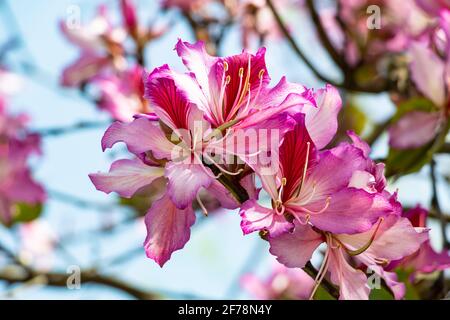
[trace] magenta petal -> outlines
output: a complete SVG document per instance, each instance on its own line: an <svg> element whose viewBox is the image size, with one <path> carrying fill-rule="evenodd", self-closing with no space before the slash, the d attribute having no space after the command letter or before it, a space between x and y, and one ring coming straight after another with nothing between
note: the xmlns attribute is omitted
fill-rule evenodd
<svg viewBox="0 0 450 320"><path fill-rule="evenodd" d="M331 274L330 279L334 284L338 285L340 294L339 299L342 300L368 300L369 298L370 289L367 284L367 277L361 270L357 270L351 267L344 256L343 248L342 250L339 246L337 249L330 249L329 264L329 270Z"/></svg>
<svg viewBox="0 0 450 320"><path fill-rule="evenodd" d="M357 259L368 265L373 265L377 264L375 259L397 260L409 255L417 251L422 243L428 239L428 234L424 228L414 228L408 219L391 214L383 218L381 222L375 238L368 249L359 255ZM377 226L376 224L369 230L362 233L350 235L338 235L339 240L345 244L349 249L354 250L363 247L370 239L374 233Z"/></svg>
<svg viewBox="0 0 450 320"><path fill-rule="evenodd" d="M166 165L165 174L169 181L167 187L167 192L174 203L179 209L183 209L191 205L192 201L195 199L200 188L208 188L214 179L214 176L211 170L200 164L187 164L170 162Z"/></svg>
<svg viewBox="0 0 450 320"><path fill-rule="evenodd" d="M200 41L194 44L190 44L179 39L175 47L178 56L182 58L183 63L194 75L203 92L209 100L210 89L209 82L209 76L210 70L212 66L217 60L217 58L210 56L206 51L205 47L204 42Z"/></svg>
<svg viewBox="0 0 450 320"><path fill-rule="evenodd" d="M370 146L357 135L354 131L348 129L347 134L350 138L352 140L353 146L354 146L359 149L363 152L364 157L368 158L371 151L371 150Z"/></svg>
<svg viewBox="0 0 450 320"><path fill-rule="evenodd" d="M128 159L116 160L112 165L109 172L105 173L90 174L89 177L97 189L106 193L117 192L120 196L129 198L137 191L141 188L150 184L156 179L163 176L164 172L164 168L150 166L137 159L133 160Z"/></svg>
<svg viewBox="0 0 450 320"><path fill-rule="evenodd" d="M390 145L395 148L402 149L417 148L429 142L435 137L440 125L441 120L441 116L439 112L429 112L413 111L406 114L389 128Z"/></svg>
<svg viewBox="0 0 450 320"><path fill-rule="evenodd" d="M310 135L314 143L318 149L322 149L332 140L336 133L338 125L337 121L337 117L342 105L342 101L338 92L337 89L330 85L327 85L325 89L319 89L315 95L315 99L317 104L317 108L306 103L302 111L306 116L306 125Z"/></svg>
<svg viewBox="0 0 450 320"><path fill-rule="evenodd" d="M431 273L438 270L444 270L450 268L450 256L446 250L440 253L436 252L432 247L429 241L425 241L417 252L403 260L402 265L408 268L412 267L415 271L423 273Z"/></svg>
<svg viewBox="0 0 450 320"><path fill-rule="evenodd" d="M392 292L394 296L395 299L398 300L402 299L405 295L406 291L406 287L404 283L398 281L397 273L393 272L388 272L384 270L381 266L377 265L371 265L370 268L373 272L382 278L383 278L386 284Z"/></svg>
<svg viewBox="0 0 450 320"><path fill-rule="evenodd" d="M24 202L28 203L33 204L45 201L46 195L44 188L33 180L30 171L27 169L25 169L14 173L14 179L11 184L8 184L7 190L0 190L11 200L17 202Z"/></svg>
<svg viewBox="0 0 450 320"><path fill-rule="evenodd" d="M248 234L255 231L265 230L269 232L271 236L276 236L288 231L293 227L292 223L288 222L283 215L277 214L274 210L263 207L258 204L256 200L252 199L245 202L241 207L240 214L242 219L241 223L241 227L244 234Z"/></svg>
<svg viewBox="0 0 450 320"><path fill-rule="evenodd" d="M412 78L417 87L421 92L438 106L443 106L445 99L445 81L444 77L445 73L445 63L430 49L421 43L413 43L410 50L411 54L411 72Z"/></svg>
<svg viewBox="0 0 450 320"><path fill-rule="evenodd" d="M170 159L174 146L167 138L159 126L155 123L144 117L140 117L129 123L114 122L106 131L102 139L102 146L103 150L111 147L118 142L123 142L126 144L129 151L137 155L150 150L154 156L159 159L165 158Z"/></svg>
<svg viewBox="0 0 450 320"><path fill-rule="evenodd" d="M234 198L230 191L225 188L221 183L214 179L211 183L207 190L212 195L218 200L223 208L230 209L235 209L239 207L240 205L238 201Z"/></svg>
<svg viewBox="0 0 450 320"><path fill-rule="evenodd" d="M316 233L309 225L302 225L295 221L295 230L291 233L284 233L276 237L269 237L270 247L270 253L277 257L278 261L288 267L293 268L302 268L310 260L313 253L319 245L323 242L322 237L319 233Z"/></svg>
<svg viewBox="0 0 450 320"><path fill-rule="evenodd" d="M144 243L145 250L148 257L156 261L161 267L170 259L172 252L183 248L190 237L190 227L195 223L195 214L191 206L183 210L177 209L166 193L162 198L154 202L145 217L145 222L147 229L147 236Z"/></svg>
<svg viewBox="0 0 450 320"><path fill-rule="evenodd" d="M328 208L324 212L317 214L311 214L310 220L313 225L322 230L334 233L347 233L352 234L366 231L371 228L373 224L377 221L378 217L385 215L390 212L390 206L387 200L383 202L383 198L374 194L370 194L363 190L352 188L346 188L333 194L330 199ZM308 210L318 212L324 205L324 203L316 203L305 205Z"/></svg>

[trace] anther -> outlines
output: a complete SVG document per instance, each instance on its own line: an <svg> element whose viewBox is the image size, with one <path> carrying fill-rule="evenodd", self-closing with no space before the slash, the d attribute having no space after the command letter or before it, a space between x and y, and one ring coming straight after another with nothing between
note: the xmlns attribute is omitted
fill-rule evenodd
<svg viewBox="0 0 450 320"><path fill-rule="evenodd" d="M260 79L262 79L265 72L265 71L266 70L262 69L260 70L258 75Z"/></svg>
<svg viewBox="0 0 450 320"><path fill-rule="evenodd" d="M242 68L239 68L238 75L239 73L239 77L243 77L244 69L245 68L240 67Z"/></svg>

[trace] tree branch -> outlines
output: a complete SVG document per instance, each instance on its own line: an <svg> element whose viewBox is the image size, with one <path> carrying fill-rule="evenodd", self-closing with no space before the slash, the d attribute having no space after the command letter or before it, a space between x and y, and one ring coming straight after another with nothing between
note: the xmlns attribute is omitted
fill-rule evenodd
<svg viewBox="0 0 450 320"><path fill-rule="evenodd" d="M118 279L108 276L104 276L97 273L93 270L83 270L80 275L81 283L94 283L114 288L124 292L137 299L148 300L158 299L160 297L152 292L148 292L134 287ZM14 272L10 272L12 270L4 269L0 271L0 281L4 281L11 284L16 283L23 283L31 281L38 277L44 279L45 283L50 286L61 287L67 287L67 281L70 274L60 273L42 273L31 270L25 271L24 273Z"/></svg>
<svg viewBox="0 0 450 320"><path fill-rule="evenodd" d="M83 121L69 126L41 129L37 129L32 132L40 135L44 137L53 136L57 136L65 134L68 134L83 130L98 129L103 129L112 123L111 121L103 122L98 122Z"/></svg>
<svg viewBox="0 0 450 320"><path fill-rule="evenodd" d="M333 60L341 69L345 73L349 68L348 64L345 61L340 53L336 50L327 34L325 29L322 24L319 14L315 8L312 0L307 0L306 3L312 19L317 31L320 40L322 44L329 54Z"/></svg>
<svg viewBox="0 0 450 320"><path fill-rule="evenodd" d="M430 164L430 174L432 189L431 207L440 221L441 233L443 241L443 246L446 250L450 248L450 244L447 238L446 231L447 222L443 213L439 202L437 186L436 170L435 169L436 164L433 158Z"/></svg>
<svg viewBox="0 0 450 320"><path fill-rule="evenodd" d="M306 56L302 51L294 39L285 25L280 15L274 5L272 0L266 0L268 6L272 12L279 27L283 33L288 42L291 46L294 51L313 73L317 78L324 82L340 87L340 84L326 77L320 72L316 68L310 60Z"/></svg>

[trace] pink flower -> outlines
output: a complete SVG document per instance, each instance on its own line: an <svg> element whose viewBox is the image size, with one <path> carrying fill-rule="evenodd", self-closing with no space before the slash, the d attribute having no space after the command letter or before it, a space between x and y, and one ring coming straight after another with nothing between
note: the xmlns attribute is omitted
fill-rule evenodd
<svg viewBox="0 0 450 320"><path fill-rule="evenodd" d="M206 118L215 128L223 124L245 118L251 114L265 110L270 112L271 108L277 106L286 109L296 105L311 104L309 93L303 86L290 84L284 78L273 88L268 87L270 79L265 63L265 48L260 48L255 55L245 52L241 54L224 58L211 56L207 53L203 42L198 42L193 45L179 40L175 48L187 68L191 72L191 76L180 76L168 70L165 76L174 80L178 89L187 97L188 101L196 105L200 111L204 112ZM283 110L277 109L272 113L278 113Z"/></svg>
<svg viewBox="0 0 450 320"><path fill-rule="evenodd" d="M161 0L161 3L162 7L167 8L178 8L184 11L199 10L209 3L211 1L209 0Z"/></svg>
<svg viewBox="0 0 450 320"><path fill-rule="evenodd" d="M126 38L126 32L123 28L112 26L107 10L106 6L100 6L97 15L89 24L80 26L70 25L63 21L60 24L61 30L67 39L81 50L80 57L73 63L64 69L61 79L62 85L70 87L76 87L84 84L96 75L108 68L123 70L126 65L126 61L123 56L124 50L122 45Z"/></svg>
<svg viewBox="0 0 450 320"><path fill-rule="evenodd" d="M392 125L389 131L390 140L389 142L391 146L397 149L404 149L417 148L426 144L433 140L447 121L450 108L450 97L448 93L450 86L450 57L448 49L450 45L450 11L443 11L440 17L440 28L435 32L438 32L443 43L436 44L444 48L442 53L435 52L427 43L421 42L413 42L410 47L409 51L411 59L410 69L412 79L418 90L435 105L435 109L428 112L417 110L406 113L402 118Z"/></svg>
<svg viewBox="0 0 450 320"><path fill-rule="evenodd" d="M286 134L279 151L280 166L277 174L264 174L264 166L255 167L264 189L271 196L272 208L266 208L259 205L255 199L249 200L241 206L242 227L244 234L260 230L268 231L272 237L288 232L293 228L293 219L302 224L310 224L321 230L336 233L359 233L370 229L378 217L400 210L394 198L384 189L386 184L383 174L384 165L375 164L368 157L369 147L352 132L348 133L355 144L343 143L337 147L326 151L318 151L316 145L322 148L332 139L337 127L332 125L335 121L340 105L339 95L334 88L328 87L326 91L319 92L323 99L318 99L318 111L314 110L317 116L313 122L308 123L308 115L296 114L297 126ZM312 128L311 135L306 128Z"/></svg>
<svg viewBox="0 0 450 320"><path fill-rule="evenodd" d="M264 300L271 300L278 299L283 300L288 299L303 300L308 299L313 289L314 285L313 279L301 269L295 269L287 268L280 264L276 263L270 276L266 279L262 280L253 274L246 274L241 279L241 285L247 292L251 294L253 298Z"/></svg>
<svg viewBox="0 0 450 320"><path fill-rule="evenodd" d="M400 267L408 271L413 271L413 277L418 273L431 273L438 270L444 270L450 268L450 257L446 250L440 253L437 252L433 249L429 240L423 242L418 250L412 254L400 260L392 262L389 266L390 269ZM404 212L403 216L409 219L414 227L418 227L425 228L426 224L426 219L428 215L428 211L419 206Z"/></svg>
<svg viewBox="0 0 450 320"><path fill-rule="evenodd" d="M16 205L21 203L34 204L40 203L44 201L46 197L44 189L37 183L33 179L27 163L30 155L40 153L39 145L40 141L39 136L27 132L26 127L26 123L28 119L25 115L13 116L7 114L5 106L0 105L0 220L4 223L10 223L16 211Z"/></svg>
<svg viewBox="0 0 450 320"><path fill-rule="evenodd" d="M93 78L91 84L99 90L99 99L98 104L101 109L105 110L111 114L112 118L121 121L128 122L133 120L134 115L144 113L150 113L150 108L149 103L143 98L144 92L144 87L141 76L143 71L140 66L136 65L135 67L126 70L115 75L100 75Z"/></svg>
<svg viewBox="0 0 450 320"><path fill-rule="evenodd" d="M310 260L313 253L322 242L326 243L327 247L319 273L315 280L315 289L311 295L311 299L319 284L329 271L331 282L339 286L340 299L368 299L371 288L368 283L367 275L360 269L367 268L368 273L373 273L384 279L396 299L401 299L405 293L405 286L397 281L396 273L386 272L383 267L391 261L407 256L418 249L422 243L429 239L425 228L414 228L408 220L396 214L391 214L382 218L367 231L355 234L336 234L313 229L309 224L302 224L297 221L294 222L295 228L292 233L286 233L276 237L270 237L269 240L271 245L270 252L278 257L278 261L291 268L304 266ZM349 258L353 258L358 267L353 266Z"/></svg>
<svg viewBox="0 0 450 320"><path fill-rule="evenodd" d="M165 194L153 204L146 216L148 234L144 245L148 256L157 262L162 266L170 257L172 252L182 248L190 236L190 227L196 219L191 203L195 200L202 205L198 195L199 191L205 189L216 197L227 208L236 208L238 203L217 179L222 175L235 176L239 175L242 169L232 173L226 168L227 162L213 160L205 151L212 145L214 150L219 150L223 140L227 146L227 135L233 137L233 124L239 124L241 129L272 125L288 127L289 121L280 121L289 115L277 112L310 101L297 92L287 104L288 84L284 81L278 86L270 90L263 87L265 66L261 57L255 59L249 54L224 58L214 58L206 55L202 44L190 45L179 41L177 48L185 63L196 72L192 74L182 74L174 72L166 65L155 69L152 73L144 75L145 87L145 96L150 102L155 114L137 116L130 124L116 122L109 127L102 140L103 149L109 148L118 142L124 142L128 148L137 158L119 160L113 163L109 173L90 174L90 177L97 189L109 193L113 191L124 197L129 197L159 178L165 178L167 182ZM230 79L219 89L216 74L210 74L211 78L205 76L211 61L222 72L225 64L233 78L222 73L220 78ZM262 93L258 104L263 112L258 115L258 125L253 123L256 112L250 113L254 107L245 93L253 89ZM213 127L222 125L224 131L232 130L219 140L211 138L216 131ZM251 176L241 181L243 187L250 194L255 194L254 185L246 182ZM231 99L235 100L233 104L222 103ZM216 94L222 93L221 101ZM218 154L223 158L229 154ZM252 65L257 71L252 72ZM267 91L272 92L272 99ZM245 91L242 86L248 87ZM263 113L266 117L260 118Z"/></svg>
<svg viewBox="0 0 450 320"><path fill-rule="evenodd" d="M49 270L53 266L54 258L53 253L57 239L57 237L54 231L49 224L43 221L37 220L29 223L21 224L19 229L21 241L20 258L27 264L31 264L40 270Z"/></svg>

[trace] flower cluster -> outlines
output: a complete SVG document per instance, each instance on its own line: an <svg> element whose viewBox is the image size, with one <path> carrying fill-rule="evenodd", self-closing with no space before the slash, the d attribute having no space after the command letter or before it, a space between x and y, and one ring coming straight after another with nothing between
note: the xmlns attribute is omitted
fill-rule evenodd
<svg viewBox="0 0 450 320"><path fill-rule="evenodd" d="M122 23L118 25L114 24L109 14L108 7L101 5L95 18L85 25L78 25L71 21L61 21L60 28L65 37L80 50L80 56L71 64L64 69L61 76L61 82L62 86L79 88L85 92L89 89L94 92L96 102L99 108L108 112L115 119L123 121L131 121L134 114L149 112L149 104L142 98L143 90L141 79L145 45L152 40L158 38L165 33L167 27L159 23L144 27L139 22L137 10L132 0L120 0ZM132 47L129 43L133 43Z"/></svg>
<svg viewBox="0 0 450 320"><path fill-rule="evenodd" d="M32 176L28 163L29 158L31 155L40 153L40 139L38 135L29 133L27 130L26 125L29 119L25 114L15 115L8 114L7 109L7 94L10 94L17 81L17 77L6 70L0 69L0 222L9 225L20 212L20 204L35 205L43 202L46 197L45 192L41 185L35 182Z"/></svg>
<svg viewBox="0 0 450 320"><path fill-rule="evenodd" d="M91 174L90 178L98 190L108 193L114 191L124 197L131 197L157 180L164 179L166 187L160 198L153 203L146 216L147 236L144 245L147 255L163 267L174 251L182 248L190 237L190 228L196 220L192 202L197 202L207 215L198 193L204 190L218 199L224 208L240 208L242 231L246 234L257 231L270 243L270 251L284 266L303 268L317 248L324 242L327 248L310 296L314 296L315 291L329 271L331 283L339 286L341 299L367 299L370 291L365 271L370 270L384 279L396 298L404 296L405 286L397 281L396 274L385 269L391 262L400 260L417 252L428 239L428 229L414 225L404 216L395 195L387 191L383 164L373 162L369 157L370 147L353 132L348 132L351 142L344 142L332 148L327 148L337 131L337 116L342 104L337 90L329 85L315 92L299 84L289 83L284 77L272 88L265 62L265 49L260 49L255 55L246 52L230 57L215 57L208 54L203 43L190 44L179 40L174 48L189 72L179 73L164 65L144 74L145 97L153 106L154 113L137 114L131 123L114 122L107 130L102 140L103 150L123 141L135 158L114 161L108 173ZM270 208L259 205L260 191L256 182L261 181L262 188L270 197Z"/></svg>

